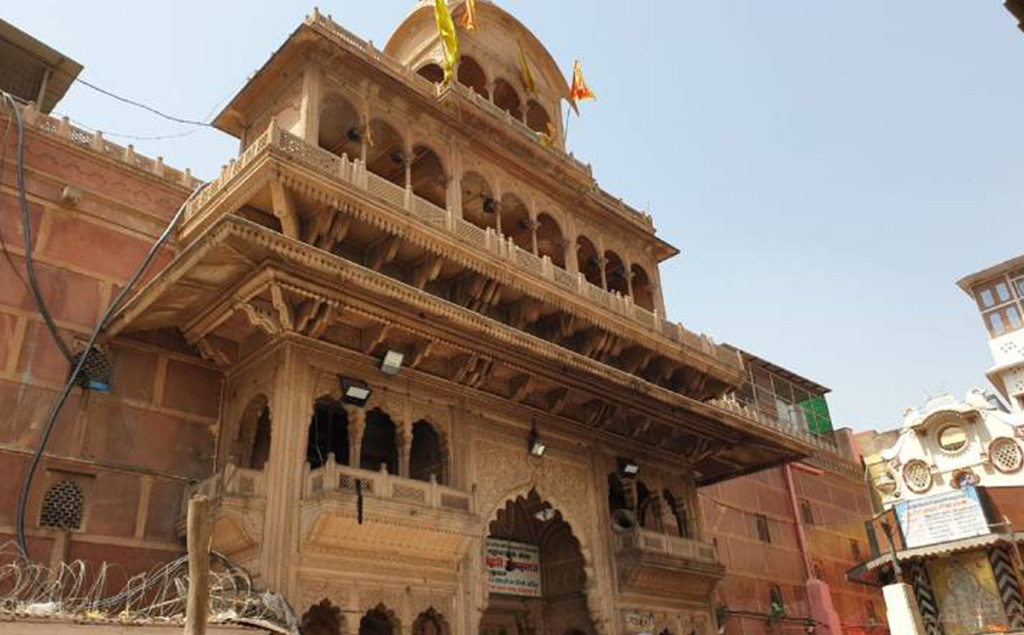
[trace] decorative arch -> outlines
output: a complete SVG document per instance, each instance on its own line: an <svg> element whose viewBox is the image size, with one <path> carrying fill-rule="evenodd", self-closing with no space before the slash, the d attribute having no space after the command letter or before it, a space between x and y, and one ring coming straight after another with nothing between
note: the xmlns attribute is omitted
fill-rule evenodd
<svg viewBox="0 0 1024 635"><path fill-rule="evenodd" d="M412 635L449 635L450 629L447 621L441 613L430 607L419 615L413 623Z"/></svg>
<svg viewBox="0 0 1024 635"><path fill-rule="evenodd" d="M244 469L263 470L269 457L272 427L269 400L264 394L258 394L250 399L240 419L227 462Z"/></svg>
<svg viewBox="0 0 1024 635"><path fill-rule="evenodd" d="M538 256L548 256L554 265L564 269L566 261L563 234L557 221L548 213L541 213L538 217L536 235Z"/></svg>
<svg viewBox="0 0 1024 635"><path fill-rule="evenodd" d="M336 91L330 91L321 99L320 110L318 146L338 156L347 155L352 158L360 157L363 137L365 133L359 111L348 98Z"/></svg>
<svg viewBox="0 0 1024 635"><path fill-rule="evenodd" d="M624 296L629 296L629 287L626 269L622 259L616 252L609 250L604 254L605 264L605 277L607 284L607 290L617 292Z"/></svg>
<svg viewBox="0 0 1024 635"><path fill-rule="evenodd" d="M412 425L411 445L409 459L409 478L429 482L433 476L439 484L447 484L448 460L446 445L444 437L432 423L426 420L419 420Z"/></svg>
<svg viewBox="0 0 1024 635"><path fill-rule="evenodd" d="M585 236L581 235L577 239L577 259L580 272L584 274L585 279L592 284L603 289L602 260L598 251L593 242Z"/></svg>
<svg viewBox="0 0 1024 635"><path fill-rule="evenodd" d="M300 623L300 630L303 635L341 635L342 623L341 608L334 606L329 600L325 599L318 604L312 606L302 615Z"/></svg>
<svg viewBox="0 0 1024 635"><path fill-rule="evenodd" d="M520 120L523 118L522 101L518 92L509 82L503 79L496 79L494 85L494 89L493 103L499 108L507 112L515 119Z"/></svg>
<svg viewBox="0 0 1024 635"><path fill-rule="evenodd" d="M311 469L317 469L327 463L332 454L336 464L350 465L351 449L350 443L352 423L344 406L334 399L322 398L315 403L307 438L306 460Z"/></svg>
<svg viewBox="0 0 1024 635"><path fill-rule="evenodd" d="M585 512L577 511L571 502L560 497L541 479L532 479L530 483L524 484L507 490L493 504L485 517L480 542L482 551L490 531L491 524L496 520L509 503L527 499L532 494L539 498L542 503L557 513L559 518L569 526L573 538L577 541L583 560L583 569L586 580L584 590L590 617L598 634L602 635L606 632L605 621L602 617L603 604L600 597L591 545L593 537L586 534ZM485 576L481 576L479 596L483 604L478 607L478 614L482 615L486 610L490 600Z"/></svg>
<svg viewBox="0 0 1024 635"><path fill-rule="evenodd" d="M431 83L438 84L442 83L444 79L444 72L441 66L436 63L431 62L424 65L418 69L417 74L431 82Z"/></svg>
<svg viewBox="0 0 1024 635"><path fill-rule="evenodd" d="M358 635L401 635L402 631L400 621L394 611L383 604L379 604L375 608L371 609L364 614L360 621Z"/></svg>
<svg viewBox="0 0 1024 635"><path fill-rule="evenodd" d="M501 201L501 234L510 237L517 246L532 253L533 249L532 228L532 221L526 204L516 195L512 193L505 193Z"/></svg>
<svg viewBox="0 0 1024 635"><path fill-rule="evenodd" d="M481 228L490 228L497 229L497 209L498 203L495 199L493 190L484 176L475 171L465 172L461 180L462 196L462 215L465 220Z"/></svg>
<svg viewBox="0 0 1024 635"><path fill-rule="evenodd" d="M473 57L469 56L463 55L459 62L457 76L458 82L470 88L479 95L485 99L489 98L487 87L487 79L486 74L482 67Z"/></svg>
<svg viewBox="0 0 1024 635"><path fill-rule="evenodd" d="M398 442L399 427L388 414L379 408L375 408L367 412L360 450L360 468L370 470L378 470L384 464L389 474L398 474L399 459Z"/></svg>
<svg viewBox="0 0 1024 635"><path fill-rule="evenodd" d="M446 208L447 204L447 175L444 164L439 155L426 144L418 143L413 148L410 172L413 193L439 207Z"/></svg>
<svg viewBox="0 0 1024 635"><path fill-rule="evenodd" d="M634 263L630 270L633 298L635 304L649 311L654 311L654 289L652 280L644 268L639 265Z"/></svg>
<svg viewBox="0 0 1024 635"><path fill-rule="evenodd" d="M663 495L670 512L675 521L678 535L683 538L689 539L693 538L692 518L687 504L683 501L678 500L671 490L665 489Z"/></svg>
<svg viewBox="0 0 1024 635"><path fill-rule="evenodd" d="M547 133L552 121L546 109L540 103L532 99L527 102L526 111L526 124L532 130L539 133Z"/></svg>
<svg viewBox="0 0 1024 635"><path fill-rule="evenodd" d="M373 118L368 125L369 135L367 139L367 161L366 166L368 171L397 185L405 188L405 144L403 135L395 125L382 118Z"/></svg>

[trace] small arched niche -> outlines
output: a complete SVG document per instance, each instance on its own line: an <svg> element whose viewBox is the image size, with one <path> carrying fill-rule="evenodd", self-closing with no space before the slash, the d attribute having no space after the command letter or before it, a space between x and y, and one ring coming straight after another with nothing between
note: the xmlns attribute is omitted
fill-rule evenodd
<svg viewBox="0 0 1024 635"><path fill-rule="evenodd" d="M441 485L446 483L447 459L442 438L433 425L426 421L419 421L414 424L410 454L409 475L412 479L429 482L433 476Z"/></svg>
<svg viewBox="0 0 1024 635"><path fill-rule="evenodd" d="M457 74L459 83L468 87L485 99L489 97L487 89L487 80L485 72L478 62L474 58L467 56L463 56L460 60Z"/></svg>
<svg viewBox="0 0 1024 635"><path fill-rule="evenodd" d="M507 193L502 197L501 206L501 231L503 235L510 237L517 246L524 250L532 253L533 249L532 230L532 224L527 207L519 197L511 193Z"/></svg>
<svg viewBox="0 0 1024 635"><path fill-rule="evenodd" d="M404 144L402 136L394 126L387 122L379 119L375 119L370 122L368 129L370 133L367 139L367 170L372 173L398 186L405 187L405 165Z"/></svg>
<svg viewBox="0 0 1024 635"><path fill-rule="evenodd" d="M491 187L484 177L475 172L467 172L463 177L461 182L462 194L462 214L464 219L478 227L485 229L489 228L497 229L497 204Z"/></svg>
<svg viewBox="0 0 1024 635"><path fill-rule="evenodd" d="M271 431L271 416L268 399L263 395L258 395L250 400L240 419L237 432L227 461L243 469L263 470L270 454Z"/></svg>
<svg viewBox="0 0 1024 635"><path fill-rule="evenodd" d="M613 291L625 296L629 296L629 287L626 269L622 259L616 252L610 250L605 252L605 261L607 288L608 291Z"/></svg>
<svg viewBox="0 0 1024 635"><path fill-rule="evenodd" d="M361 146L364 133L362 123L357 110L353 104L343 96L337 93L328 93L322 100L320 109L319 132L318 144L322 148L338 156L346 155L353 159L361 156Z"/></svg>
<svg viewBox="0 0 1024 635"><path fill-rule="evenodd" d="M546 213L541 213L537 220L537 255L549 257L553 264L560 268L565 269L565 253L563 235L559 226L553 217Z"/></svg>
<svg viewBox="0 0 1024 635"><path fill-rule="evenodd" d="M414 194L441 208L446 208L447 202L447 178L444 165L437 153L427 146L422 144L417 144L414 148L411 169L411 183Z"/></svg>
<svg viewBox="0 0 1024 635"><path fill-rule="evenodd" d="M376 471L384 465L389 474L398 474L397 426L391 418L386 413L379 409L374 409L367 413L360 452L360 465L362 469Z"/></svg>
<svg viewBox="0 0 1024 635"><path fill-rule="evenodd" d="M548 133L551 120L546 109L535 100L530 99L527 104L526 115L526 124L532 130L539 133Z"/></svg>
<svg viewBox="0 0 1024 635"><path fill-rule="evenodd" d="M653 282L643 267L637 264L633 264L631 268L633 300L635 304L649 311L654 311L655 306Z"/></svg>
<svg viewBox="0 0 1024 635"><path fill-rule="evenodd" d="M441 84L444 79L444 72L440 65L433 63L428 63L420 68L417 72L417 74L435 84Z"/></svg>
<svg viewBox="0 0 1024 635"><path fill-rule="evenodd" d="M577 237L577 256L579 268L588 282L598 287L603 287L601 269L601 260L598 251L593 242L584 236Z"/></svg>
<svg viewBox="0 0 1024 635"><path fill-rule="evenodd" d="M522 102L518 93L513 86L503 79L497 79L494 85L494 97L493 102L499 108L509 113L515 119L522 120Z"/></svg>

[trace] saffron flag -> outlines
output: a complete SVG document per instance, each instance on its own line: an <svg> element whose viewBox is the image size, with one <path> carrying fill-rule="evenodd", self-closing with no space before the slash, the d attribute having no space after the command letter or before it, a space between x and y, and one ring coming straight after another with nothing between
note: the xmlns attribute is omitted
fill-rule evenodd
<svg viewBox="0 0 1024 635"><path fill-rule="evenodd" d="M521 78L524 88L528 94L533 95L537 93L535 80L528 63L526 55L521 43L519 41L518 54L518 61Z"/></svg>
<svg viewBox="0 0 1024 635"><path fill-rule="evenodd" d="M459 44L454 23L445 0L435 0L435 16L443 49L443 57L442 64L444 72L444 84L449 83L453 76L455 67L459 58Z"/></svg>
<svg viewBox="0 0 1024 635"><path fill-rule="evenodd" d="M578 104L579 101L594 101L596 97L592 90L587 86L583 76L580 62L577 60L574 64L572 84L570 91L570 102L574 110L579 115Z"/></svg>
<svg viewBox="0 0 1024 635"><path fill-rule="evenodd" d="M466 0L463 12L459 21L459 26L468 31L476 30L476 4L475 0Z"/></svg>

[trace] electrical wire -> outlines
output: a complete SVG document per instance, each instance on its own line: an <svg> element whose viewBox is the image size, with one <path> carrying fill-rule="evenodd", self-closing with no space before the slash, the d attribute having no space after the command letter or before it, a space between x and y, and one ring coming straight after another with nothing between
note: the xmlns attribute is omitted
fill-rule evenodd
<svg viewBox="0 0 1024 635"><path fill-rule="evenodd" d="M203 183L197 187L181 205L168 225L152 246L142 261L108 307L94 328L72 371L68 376L57 402L51 410L42 430L39 441L23 481L17 504L16 519L16 540L18 548L25 561L31 561L25 533L25 516L30 488L49 439L54 428L59 413L75 385L76 381L98 338L112 316L145 272L158 252L163 246L182 217L189 203L207 185ZM18 170L23 172L24 166L23 162L19 156ZM19 183L23 186L23 178Z"/></svg>
<svg viewBox="0 0 1024 635"><path fill-rule="evenodd" d="M84 85L102 94L124 103L138 107L167 120L181 124L213 128L212 124L206 122L181 118L166 114L154 108L142 103L123 97L92 84L78 77L74 77L74 81Z"/></svg>
<svg viewBox="0 0 1024 635"><path fill-rule="evenodd" d="M35 271L33 255L33 244L30 214L26 193L24 166L24 149L25 137L24 122L20 109L12 97L5 91L0 91L3 97L10 105L17 123L17 182L18 198L21 210L25 266L29 288L45 324L61 353L70 363L74 363L74 356L59 331L40 290Z"/></svg>

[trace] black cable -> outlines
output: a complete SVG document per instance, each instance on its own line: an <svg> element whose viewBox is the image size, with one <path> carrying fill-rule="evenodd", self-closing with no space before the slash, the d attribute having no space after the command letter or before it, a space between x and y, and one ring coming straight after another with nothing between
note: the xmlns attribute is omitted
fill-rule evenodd
<svg viewBox="0 0 1024 635"><path fill-rule="evenodd" d="M138 107L170 121L183 124L197 126L214 128L212 124L205 122L180 118L166 114L145 104L120 96L97 86L77 77L73 77L74 81L84 85L102 94L124 103Z"/></svg>
<svg viewBox="0 0 1024 635"><path fill-rule="evenodd" d="M68 377L57 402L51 410L43 428L38 445L23 481L17 505L16 522L16 541L20 552L26 562L31 561L28 550L25 532L25 514L31 485L60 411L75 385L78 376L82 369L100 334L107 324L110 318L146 271L159 250L163 246L182 217L189 203L206 185L205 183L197 187L182 204L164 231L152 246L146 256L105 311L92 332L74 368ZM19 160L19 169L24 168Z"/></svg>
<svg viewBox="0 0 1024 635"><path fill-rule="evenodd" d="M30 213L26 192L24 170L24 143L25 139L24 122L20 109L12 97L4 91L0 91L11 107L17 122L18 137L17 142L17 181L18 197L21 209L25 267L29 286L38 310L42 317L56 344L69 363L74 363L74 356L61 335L43 297L36 278L34 265Z"/></svg>

